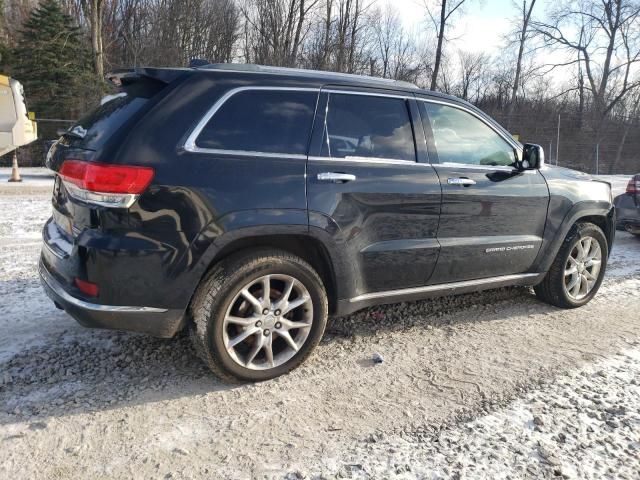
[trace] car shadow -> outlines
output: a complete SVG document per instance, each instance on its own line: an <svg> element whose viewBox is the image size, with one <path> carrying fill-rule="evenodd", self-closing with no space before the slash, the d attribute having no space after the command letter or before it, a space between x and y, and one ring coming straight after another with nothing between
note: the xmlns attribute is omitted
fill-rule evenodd
<svg viewBox="0 0 640 480"><path fill-rule="evenodd" d="M124 406L159 402L181 397L246 388L251 386L224 383L215 378L196 355L186 331L171 339L158 339L138 334L101 330L90 330L70 322L70 326L46 335L43 340L19 350L0 365L0 424L28 421L34 422L39 419L119 408ZM405 329L410 327L449 328L453 325L474 321L475 316L463 313L483 305L491 305L509 298L511 306L515 303L529 304L539 312L550 311L555 308L537 302L528 288L504 288L496 290L395 305L372 307L346 317L334 319L327 331L323 343ZM59 313L48 303L36 302L44 312L37 312L42 322L59 321ZM0 291L7 291L7 282L0 282ZM34 295L33 289L27 289Z"/></svg>

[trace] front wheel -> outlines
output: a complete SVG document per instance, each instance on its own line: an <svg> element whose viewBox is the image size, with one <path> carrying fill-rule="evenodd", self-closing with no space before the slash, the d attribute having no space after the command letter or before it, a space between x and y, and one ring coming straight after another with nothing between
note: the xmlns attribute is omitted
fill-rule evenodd
<svg viewBox="0 0 640 480"><path fill-rule="evenodd" d="M541 283L534 287L536 295L543 301L562 308L576 308L588 303L596 294L603 280L608 256L608 243L601 229L592 223L577 223L567 236L549 271Z"/></svg>
<svg viewBox="0 0 640 480"><path fill-rule="evenodd" d="M326 326L328 310L326 293L319 276L311 266L300 258L287 253L273 250L264 250L253 253L245 253L225 260L215 267L203 282L195 296L191 308L193 321L192 340L199 355L216 375L230 381L260 381L270 379L285 373L302 363L320 341Z"/></svg>

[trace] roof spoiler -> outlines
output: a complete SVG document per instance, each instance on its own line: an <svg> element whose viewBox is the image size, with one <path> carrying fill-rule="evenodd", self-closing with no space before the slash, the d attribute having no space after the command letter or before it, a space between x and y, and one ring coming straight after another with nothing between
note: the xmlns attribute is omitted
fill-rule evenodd
<svg viewBox="0 0 640 480"><path fill-rule="evenodd" d="M192 69L185 68L155 68L143 67L145 68L123 69L119 69L111 72L105 75L106 80L118 88L122 88L144 79L148 79L165 84L169 84Z"/></svg>

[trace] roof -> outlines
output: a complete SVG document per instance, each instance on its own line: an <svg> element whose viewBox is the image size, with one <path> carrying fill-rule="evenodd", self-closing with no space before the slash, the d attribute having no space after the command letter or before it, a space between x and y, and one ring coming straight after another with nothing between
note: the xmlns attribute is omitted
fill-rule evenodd
<svg viewBox="0 0 640 480"><path fill-rule="evenodd" d="M218 63L206 65L201 67L197 67L198 70L210 70L251 73L267 74L278 75L311 79L320 79L328 81L348 81L382 87L394 87L414 90L419 88L415 84L408 82L390 79L369 76L316 70L293 68L266 66L253 64Z"/></svg>

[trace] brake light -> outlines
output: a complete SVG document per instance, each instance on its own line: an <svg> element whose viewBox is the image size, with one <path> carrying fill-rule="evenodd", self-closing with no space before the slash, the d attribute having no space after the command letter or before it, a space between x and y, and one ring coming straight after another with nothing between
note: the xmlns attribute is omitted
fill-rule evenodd
<svg viewBox="0 0 640 480"><path fill-rule="evenodd" d="M150 184L154 176L154 170L149 167L128 166L107 164L93 163L77 160L66 160L62 165L59 174L71 196L87 203L110 207L122 207L127 208L133 204L137 198Z"/></svg>
<svg viewBox="0 0 640 480"><path fill-rule="evenodd" d="M99 292L99 288L97 284L79 279L80 278L75 278L74 281L75 285L77 286L79 290L88 296L97 297Z"/></svg>
<svg viewBox="0 0 640 480"><path fill-rule="evenodd" d="M636 175L630 179L627 185L626 192L632 194L640 194L640 176Z"/></svg>

